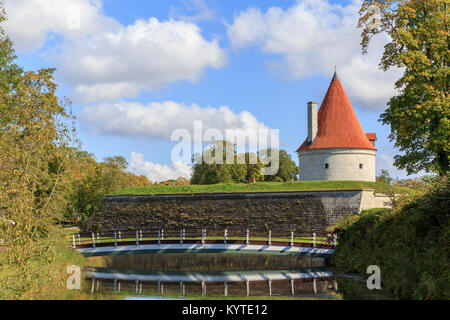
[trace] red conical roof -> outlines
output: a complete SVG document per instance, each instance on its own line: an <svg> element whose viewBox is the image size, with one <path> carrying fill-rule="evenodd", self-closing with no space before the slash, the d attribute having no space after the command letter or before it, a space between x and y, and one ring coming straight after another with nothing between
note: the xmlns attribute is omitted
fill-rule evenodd
<svg viewBox="0 0 450 320"><path fill-rule="evenodd" d="M307 138L297 151L312 149L331 148L353 148L377 150L369 140L363 130L343 87L336 73L335 73L329 87L318 113L318 130L317 135L312 144L308 144Z"/></svg>

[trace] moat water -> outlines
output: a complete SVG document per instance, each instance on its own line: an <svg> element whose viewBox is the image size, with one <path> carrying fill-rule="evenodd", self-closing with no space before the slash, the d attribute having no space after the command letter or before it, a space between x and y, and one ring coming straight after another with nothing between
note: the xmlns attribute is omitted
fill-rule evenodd
<svg viewBox="0 0 450 320"><path fill-rule="evenodd" d="M328 267L327 262L324 258L311 257L229 254L203 254L164 254L120 255L87 258L87 266L83 271L84 277L81 289L87 294L92 294L97 299L230 299L388 299L382 292L367 289L365 280L342 274Z"/></svg>

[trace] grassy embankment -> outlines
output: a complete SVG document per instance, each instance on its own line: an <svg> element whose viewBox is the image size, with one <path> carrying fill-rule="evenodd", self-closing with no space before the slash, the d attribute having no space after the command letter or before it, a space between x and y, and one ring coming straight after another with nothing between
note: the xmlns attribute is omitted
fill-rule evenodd
<svg viewBox="0 0 450 320"><path fill-rule="evenodd" d="M113 193L114 195L143 194L178 194L201 193L220 193L243 192L266 192L289 191L305 191L328 190L350 190L373 189L378 193L398 193L411 192L411 189L400 187L394 187L386 183L357 181L294 181L292 182L263 182L246 184L244 183L201 185L191 185L183 186L179 185L169 186L158 186L140 187L124 188Z"/></svg>
<svg viewBox="0 0 450 320"><path fill-rule="evenodd" d="M381 270L381 277L382 285L393 297L401 299L450 299L450 232L449 217L450 213L449 192L450 187L447 179L430 188L428 192L422 195L409 196L398 203L392 210L384 209L376 209L368 210L359 215L343 220L335 227L339 234L339 242L331 262L343 272L356 272L367 278L366 270L369 265L378 265Z"/></svg>
<svg viewBox="0 0 450 320"><path fill-rule="evenodd" d="M42 245L45 252L42 256L33 258L26 262L27 279L17 279L17 275L21 273L13 267L8 261L11 257L6 256L9 254L8 250L0 251L0 283L2 287L0 291L0 300L11 299L29 299L34 300L51 299L79 299L85 295L78 290L68 290L66 285L67 277L67 266L72 265L76 265L82 268L84 261L83 256L68 245L69 236L78 230L64 230L60 229L56 233L57 237L50 241L45 241Z"/></svg>

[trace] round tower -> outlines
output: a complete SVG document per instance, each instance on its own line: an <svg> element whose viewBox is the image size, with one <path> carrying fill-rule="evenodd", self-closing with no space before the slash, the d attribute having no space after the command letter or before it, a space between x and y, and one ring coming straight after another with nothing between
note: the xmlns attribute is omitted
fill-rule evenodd
<svg viewBox="0 0 450 320"><path fill-rule="evenodd" d="M335 73L320 108L317 113L317 103L308 101L308 136L301 146L297 150L299 157L299 172L301 181L333 180L348 180L375 181L375 163L376 151L375 144L376 136L374 132L365 134L361 126L339 78Z"/></svg>

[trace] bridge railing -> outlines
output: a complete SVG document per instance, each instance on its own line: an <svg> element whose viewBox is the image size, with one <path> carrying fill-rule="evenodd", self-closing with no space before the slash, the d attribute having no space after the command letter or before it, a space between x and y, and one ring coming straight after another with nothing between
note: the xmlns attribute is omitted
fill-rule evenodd
<svg viewBox="0 0 450 320"><path fill-rule="evenodd" d="M155 244L234 244L292 246L301 246L321 248L333 248L337 242L337 238L336 234L330 233L310 233L295 231L279 230L275 229L264 231L259 230L239 229L231 229L181 228L177 229L171 228L162 228L158 229L119 230L107 231L98 231L73 234L71 244L73 248L99 247L110 246L136 245Z"/></svg>

